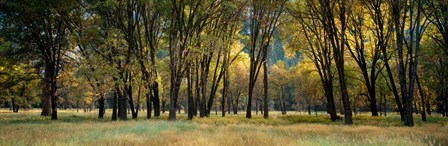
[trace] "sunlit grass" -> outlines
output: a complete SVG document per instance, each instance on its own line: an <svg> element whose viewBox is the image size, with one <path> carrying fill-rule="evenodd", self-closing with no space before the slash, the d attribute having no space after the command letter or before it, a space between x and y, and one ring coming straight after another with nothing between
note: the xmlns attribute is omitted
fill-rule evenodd
<svg viewBox="0 0 448 146"><path fill-rule="evenodd" d="M415 116L416 126L411 128L401 126L400 118L396 114L385 117L372 117L367 114L358 115L354 116L354 126L343 126L343 121L331 122L328 116L321 114L317 116L300 113L290 112L286 115L282 115L277 112L272 112L269 119L263 119L261 115L254 115L252 119L246 119L244 114L235 115L231 114L223 118L214 114L207 118L196 118L192 121L188 121L185 114L178 114L176 122L167 122L167 112L160 117L146 120L144 112L139 113L139 118L125 121L110 121L110 111L107 111L105 119L97 119L97 111L84 113L71 110L59 112L59 120L53 122L47 117L41 117L39 110L24 111L19 113L12 113L7 110L0 110L0 145L283 145L414 145L448 145L448 119L437 115L429 116L427 123L422 122L417 115Z"/></svg>

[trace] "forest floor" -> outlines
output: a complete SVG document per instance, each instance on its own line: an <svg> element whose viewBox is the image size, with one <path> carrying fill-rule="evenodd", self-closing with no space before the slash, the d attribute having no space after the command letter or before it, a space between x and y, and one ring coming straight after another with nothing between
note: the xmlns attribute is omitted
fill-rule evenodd
<svg viewBox="0 0 448 146"><path fill-rule="evenodd" d="M40 110L24 111L13 113L3 108L0 112L0 145L195 145L205 145L209 146L218 145L279 145L283 146L288 145L416 145L448 145L448 119L437 115L429 116L426 123L422 122L419 115L415 115L416 126L411 128L402 126L398 115L392 115L377 117L372 117L367 114L354 116L354 125L350 126L343 125L343 121L330 122L329 117L325 115L307 115L303 113L290 112L286 115L281 115L277 112L271 112L268 120L263 119L261 115L254 115L252 119L246 119L243 113L236 115L231 114L223 118L219 115L212 114L210 118L196 118L192 121L186 121L186 114L178 114L178 122L167 122L167 113L163 113L161 117L145 120L146 112L139 112L139 119L130 119L126 121L110 122L110 111L107 111L105 119L97 119L97 112L77 112L73 110L59 111L59 120L53 121L48 117L39 116Z"/></svg>

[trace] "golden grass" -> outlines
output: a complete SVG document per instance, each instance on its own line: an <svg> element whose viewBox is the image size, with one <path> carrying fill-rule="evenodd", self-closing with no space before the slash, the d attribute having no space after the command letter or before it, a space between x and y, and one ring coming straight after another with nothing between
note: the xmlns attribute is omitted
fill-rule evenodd
<svg viewBox="0 0 448 146"><path fill-rule="evenodd" d="M145 113L141 113L141 118L134 120L111 122L109 110L105 119L100 120L96 118L96 112L86 113L77 113L73 111L60 111L60 120L52 121L47 117L40 117L38 111L30 111L18 113L12 113L0 109L0 145L195 145L254 145L258 146L267 145L370 145L448 145L448 127L445 118L433 116L430 123L419 123L416 116L416 126L411 128L398 126L394 123L400 123L398 116L383 117L355 116L355 126L345 126L342 121L334 122L328 122L327 116L310 116L293 113L285 116L273 112L271 118L267 120L255 115L253 119L245 119L243 115L229 115L224 118L214 115L208 118L196 118L192 121L186 121L185 114L180 114L177 122L166 122L167 113L163 114L160 118L154 118L150 120L144 119ZM372 125L361 124L364 122Z"/></svg>

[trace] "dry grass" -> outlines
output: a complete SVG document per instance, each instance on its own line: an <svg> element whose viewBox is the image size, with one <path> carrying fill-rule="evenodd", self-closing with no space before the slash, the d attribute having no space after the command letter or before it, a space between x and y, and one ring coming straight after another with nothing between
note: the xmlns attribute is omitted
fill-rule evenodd
<svg viewBox="0 0 448 146"><path fill-rule="evenodd" d="M384 117L354 116L355 126L344 126L341 121L332 123L324 116L308 116L295 113L285 116L273 113L270 119L266 120L257 115L252 119L245 119L243 115L229 115L224 118L214 115L208 118L196 118L192 121L187 121L184 114L178 115L178 122L167 122L165 113L161 117L148 120L144 119L145 113L141 113L141 118L134 120L111 122L108 117L102 120L96 119L96 112L86 113L77 113L73 111L60 111L60 120L52 121L47 117L40 117L38 111L30 111L18 113L11 113L5 110L0 110L0 145L212 145L299 145L448 145L448 133L447 118L432 116L429 123L423 123L416 118L417 126L410 128L400 126L399 118L395 116Z"/></svg>

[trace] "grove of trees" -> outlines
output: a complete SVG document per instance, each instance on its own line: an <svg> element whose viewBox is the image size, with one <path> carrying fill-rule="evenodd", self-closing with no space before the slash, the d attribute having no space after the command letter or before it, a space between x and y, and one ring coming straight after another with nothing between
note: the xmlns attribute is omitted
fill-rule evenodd
<svg viewBox="0 0 448 146"><path fill-rule="evenodd" d="M370 112L372 116L385 115L389 112L398 112L405 126L414 126L414 113L419 113L424 121L433 111L448 117L448 1L444 0L247 0L68 0L61 1L47 0L24 0L20 1L2 0L0 6L0 108L9 107L13 112L35 108L42 108L41 115L57 120L59 110L70 108L87 111L98 108L98 118L103 118L107 109L112 109L112 120L127 120L129 110L132 119L138 118L139 111L147 110L146 118L159 117L162 113L169 112L169 120L176 121L176 113L184 111L190 120L196 117L206 118L213 114L213 109L223 117L245 111L246 118L252 118L253 110L269 120L269 111L277 110L284 114L291 110L311 112L325 111L333 122L343 117L345 125L353 124L352 115L361 112Z"/></svg>

